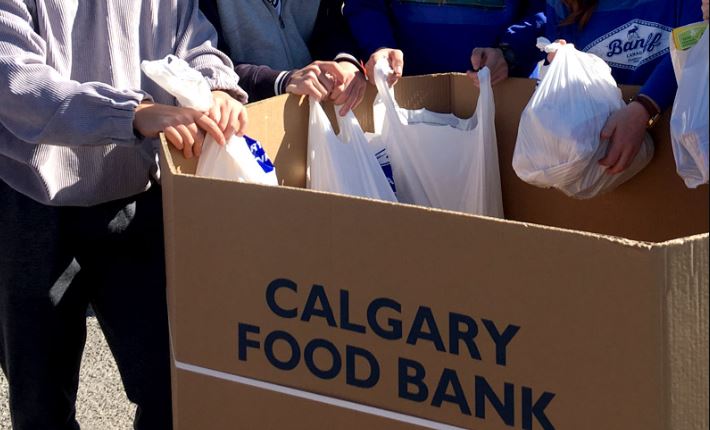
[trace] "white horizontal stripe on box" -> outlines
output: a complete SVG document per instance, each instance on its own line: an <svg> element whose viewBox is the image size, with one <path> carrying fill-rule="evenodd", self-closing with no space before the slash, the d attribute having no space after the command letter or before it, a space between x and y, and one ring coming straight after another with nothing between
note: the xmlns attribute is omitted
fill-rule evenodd
<svg viewBox="0 0 710 430"><path fill-rule="evenodd" d="M176 368L189 372L220 379L291 396L326 404L367 414L415 425L426 428L440 430L466 430L466 429L438 422L420 418L387 410L310 392L236 375L218 371L194 365L176 361Z"/></svg>

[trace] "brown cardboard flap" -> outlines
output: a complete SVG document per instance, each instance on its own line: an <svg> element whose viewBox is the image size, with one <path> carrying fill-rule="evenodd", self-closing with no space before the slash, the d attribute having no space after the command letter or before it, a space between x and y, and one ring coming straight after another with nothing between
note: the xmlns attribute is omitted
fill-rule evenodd
<svg viewBox="0 0 710 430"><path fill-rule="evenodd" d="M664 314L664 331L666 338L666 364L664 370L667 397L666 402L670 408L667 429L706 429L710 422L708 415L708 330L708 272L708 235L696 237L673 241L657 247L658 266L665 267L666 287L663 298Z"/></svg>

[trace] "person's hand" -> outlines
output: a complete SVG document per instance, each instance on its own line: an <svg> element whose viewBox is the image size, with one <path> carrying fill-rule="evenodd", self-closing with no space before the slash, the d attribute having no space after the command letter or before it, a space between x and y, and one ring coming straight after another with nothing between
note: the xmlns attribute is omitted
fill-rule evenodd
<svg viewBox="0 0 710 430"><path fill-rule="evenodd" d="M637 102L633 102L625 107L615 112L610 116L601 132L601 138L605 140L609 138L609 144L606 156L599 160L600 165L607 167L606 173L611 174L617 174L623 171L631 165L639 151L643 142L649 118L649 115L644 106Z"/></svg>
<svg viewBox="0 0 710 430"><path fill-rule="evenodd" d="M344 73L345 80L340 84L334 87L330 95L330 99L337 105L342 105L339 111L340 116L344 116L348 111L353 109L359 105L364 96L367 85L367 80L362 71L352 63L346 62L340 62L339 64Z"/></svg>
<svg viewBox="0 0 710 430"><path fill-rule="evenodd" d="M173 146L182 151L186 158L191 158L193 154L199 156L203 143L205 132L212 136L218 144L225 145L224 135L218 124L205 113L193 109L153 103L143 102L136 107L133 125L135 130L145 137L157 138L160 132L164 132L166 138Z"/></svg>
<svg viewBox="0 0 710 430"><path fill-rule="evenodd" d="M470 58L473 71L467 71L467 76L472 79L476 87L480 87L480 83L478 77L478 71L485 66L489 67L491 79L491 85L495 85L507 78L509 74L508 65L504 57L501 49L497 48L474 48Z"/></svg>
<svg viewBox="0 0 710 430"><path fill-rule="evenodd" d="M365 67L368 75L373 83L374 85L374 68L377 61L383 58L387 59L392 71L387 78L388 85L391 87L402 77L404 63L403 52L397 49L381 48L373 53L367 62Z"/></svg>
<svg viewBox="0 0 710 430"><path fill-rule="evenodd" d="M235 134L239 136L243 135L245 131L247 123L247 113L243 105L227 93L219 90L212 91L213 103L207 115L218 125L224 136L226 143ZM199 151L195 154L199 156Z"/></svg>
<svg viewBox="0 0 710 430"><path fill-rule="evenodd" d="M554 60L556 53L557 52L551 52L547 54L547 59L548 63L550 63ZM557 43L561 45L565 45L567 43L566 40L562 39L558 39L553 43Z"/></svg>
<svg viewBox="0 0 710 430"><path fill-rule="evenodd" d="M703 16L703 20L707 21L709 17L709 11L710 7L709 6L709 2L710 0L702 0L701 8L702 10Z"/></svg>
<svg viewBox="0 0 710 430"><path fill-rule="evenodd" d="M316 101L321 101L327 97L336 86L342 84L346 79L345 73L338 63L331 61L316 61L301 69L295 71L290 77L286 87L288 93L313 97Z"/></svg>

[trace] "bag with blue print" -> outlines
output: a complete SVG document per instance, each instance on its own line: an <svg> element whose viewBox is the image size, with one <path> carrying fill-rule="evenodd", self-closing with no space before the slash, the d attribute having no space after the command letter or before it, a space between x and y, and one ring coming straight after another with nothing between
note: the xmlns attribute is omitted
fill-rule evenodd
<svg viewBox="0 0 710 430"><path fill-rule="evenodd" d="M267 185L278 185L275 168L265 151L257 141L246 136L234 136L223 146L218 144L211 136L207 135L204 141L202 152L197 164L196 175L206 177ZM209 86L202 74L191 68L187 62L174 56L170 55L161 60L151 61L142 61L141 67L145 74L177 99L181 106L195 109L202 112L208 111L212 104L212 94Z"/></svg>

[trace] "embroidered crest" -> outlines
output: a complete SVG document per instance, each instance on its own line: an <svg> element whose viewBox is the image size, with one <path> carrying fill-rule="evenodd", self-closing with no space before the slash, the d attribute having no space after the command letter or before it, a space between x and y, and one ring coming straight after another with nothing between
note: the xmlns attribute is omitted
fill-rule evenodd
<svg viewBox="0 0 710 430"><path fill-rule="evenodd" d="M666 26L657 23L635 19L600 37L585 47L584 51L595 54L606 61L612 67L634 70L643 65L669 52L669 35L672 29Z"/></svg>

